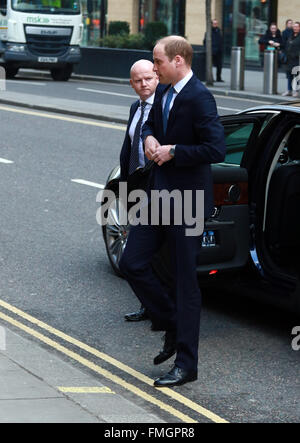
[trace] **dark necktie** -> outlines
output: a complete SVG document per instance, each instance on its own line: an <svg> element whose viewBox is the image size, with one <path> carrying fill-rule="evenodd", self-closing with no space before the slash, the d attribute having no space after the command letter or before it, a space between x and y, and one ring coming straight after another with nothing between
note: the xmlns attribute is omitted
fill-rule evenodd
<svg viewBox="0 0 300 443"><path fill-rule="evenodd" d="M129 164L129 174L131 174L138 168L140 164L139 159L139 147L140 143L141 129L143 121L146 102L141 102L141 114L136 126L132 143Z"/></svg>
<svg viewBox="0 0 300 443"><path fill-rule="evenodd" d="M173 95L173 94L175 91L176 90L172 87L171 87L168 92L165 104L163 111L163 124L164 134L166 134L167 125L168 121L168 117L170 105Z"/></svg>

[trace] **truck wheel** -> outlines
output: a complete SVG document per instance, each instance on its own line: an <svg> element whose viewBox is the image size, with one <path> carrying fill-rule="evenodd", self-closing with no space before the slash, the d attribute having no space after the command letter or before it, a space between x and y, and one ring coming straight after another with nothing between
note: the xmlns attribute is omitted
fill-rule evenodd
<svg viewBox="0 0 300 443"><path fill-rule="evenodd" d="M6 77L7 79L11 79L13 78L17 75L19 68L11 67L5 67Z"/></svg>
<svg viewBox="0 0 300 443"><path fill-rule="evenodd" d="M59 69L52 69L51 71L51 75L54 81L68 81L71 76L72 72L72 66L67 66L67 67Z"/></svg>

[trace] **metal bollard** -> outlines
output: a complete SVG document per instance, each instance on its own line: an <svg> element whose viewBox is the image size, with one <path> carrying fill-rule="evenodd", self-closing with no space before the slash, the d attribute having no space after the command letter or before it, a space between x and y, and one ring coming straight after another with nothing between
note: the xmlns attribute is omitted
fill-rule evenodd
<svg viewBox="0 0 300 443"><path fill-rule="evenodd" d="M231 90L244 90L244 68L245 52L244 47L232 47L231 56Z"/></svg>
<svg viewBox="0 0 300 443"><path fill-rule="evenodd" d="M263 92L265 94L277 94L277 85L278 63L278 55L276 50L264 50L264 69Z"/></svg>
<svg viewBox="0 0 300 443"><path fill-rule="evenodd" d="M6 72L4 67L2 66L0 66L0 91L6 90Z"/></svg>

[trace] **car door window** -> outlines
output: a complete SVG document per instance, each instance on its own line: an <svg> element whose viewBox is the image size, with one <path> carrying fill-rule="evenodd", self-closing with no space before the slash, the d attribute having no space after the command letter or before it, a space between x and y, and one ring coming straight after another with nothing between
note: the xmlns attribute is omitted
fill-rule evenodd
<svg viewBox="0 0 300 443"><path fill-rule="evenodd" d="M237 123L227 124L224 126L226 147L226 155L224 163L231 164L240 165L246 147L253 130L254 126L254 122L249 122L241 123Z"/></svg>

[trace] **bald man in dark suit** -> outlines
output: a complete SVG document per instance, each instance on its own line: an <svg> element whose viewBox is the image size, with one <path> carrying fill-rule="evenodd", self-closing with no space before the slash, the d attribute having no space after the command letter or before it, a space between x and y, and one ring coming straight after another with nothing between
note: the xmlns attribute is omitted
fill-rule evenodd
<svg viewBox="0 0 300 443"><path fill-rule="evenodd" d="M130 71L130 84L139 97L131 106L129 116L126 133L124 139L120 155L120 181L127 181L130 174L134 172L136 168L144 166L147 161L144 151L141 135L141 130L143 125L147 119L153 103L155 91L158 84L158 78L156 74L153 70L153 64L150 60L141 59L133 64ZM125 320L134 322L144 320L149 318L145 309L142 305L139 311L125 314Z"/></svg>

